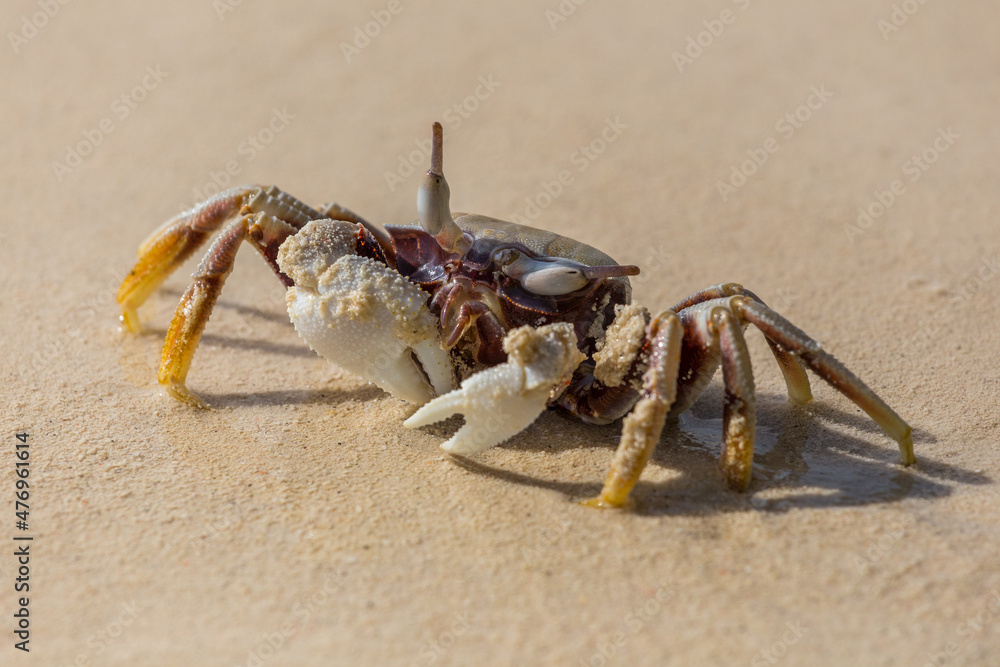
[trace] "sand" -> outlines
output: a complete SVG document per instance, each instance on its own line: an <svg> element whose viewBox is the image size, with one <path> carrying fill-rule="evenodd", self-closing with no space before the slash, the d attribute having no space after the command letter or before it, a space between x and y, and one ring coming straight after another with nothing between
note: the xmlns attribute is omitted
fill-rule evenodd
<svg viewBox="0 0 1000 667"><path fill-rule="evenodd" d="M51 665L986 665L1000 662L1000 415L1000 318L997 4L990 2L796 2L600 3L290 2L59 3L19 0L4 4L0 180L4 185L0 402L0 538L0 663ZM747 494L728 492L716 468L721 430L721 378L678 424L668 425L629 512L597 511L574 503L600 490L621 426L591 427L552 412L506 444L461 462L438 449L461 422L408 431L401 424L415 409L314 356L288 323L282 287L252 249L243 249L195 358L188 384L215 408L202 412L160 396L155 379L164 332L197 259L185 264L140 310L147 334L121 334L114 296L141 243L158 224L227 183L272 182L315 206L332 199L382 224L411 221L431 122L443 122L453 209L524 221L583 241L644 270L633 282L635 300L656 311L705 286L731 280L745 284L839 357L914 426L917 465L900 468L895 445L860 410L816 378L812 405L792 407L762 337L749 334L759 400L756 473ZM30 655L14 649L15 578L14 536L30 536ZM15 437L27 431L31 454L29 531L14 527Z"/></svg>

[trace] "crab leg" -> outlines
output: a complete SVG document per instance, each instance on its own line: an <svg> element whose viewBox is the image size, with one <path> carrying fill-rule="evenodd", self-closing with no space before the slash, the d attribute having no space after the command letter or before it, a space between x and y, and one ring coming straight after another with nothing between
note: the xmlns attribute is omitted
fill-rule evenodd
<svg viewBox="0 0 1000 667"><path fill-rule="evenodd" d="M755 433L755 406L753 374L748 351L741 326L732 312L724 307L713 308L711 317L720 348L725 396L723 412L723 442L719 465L730 487L739 491L746 490L751 480Z"/></svg>
<svg viewBox="0 0 1000 667"><path fill-rule="evenodd" d="M747 293L741 284L730 282L708 287L690 295L670 308L670 310L679 313L680 311L705 302L719 298L738 295Z"/></svg>
<svg viewBox="0 0 1000 667"><path fill-rule="evenodd" d="M809 380L800 362L774 339L765 334L765 338L769 347L779 366L784 378L790 400L794 403L801 404L808 403L812 398ZM706 288L689 296L670 309L676 312L713 299L739 295L746 296L766 307L763 301L756 295L737 283L725 283Z"/></svg>
<svg viewBox="0 0 1000 667"><path fill-rule="evenodd" d="M227 277L232 271L236 254L242 242L249 239L276 271L280 271L273 261L278 248L285 239L297 231L294 226L264 213L246 214L229 224L214 242L193 275L193 281L182 297L167 332L158 377L159 383L172 397L198 407L206 407L199 397L186 388L185 381L195 350Z"/></svg>
<svg viewBox="0 0 1000 667"><path fill-rule="evenodd" d="M650 342L650 354L649 365L643 377L643 389L642 396L630 414L624 419L621 438L612 466L599 496L583 502L589 506L607 508L621 507L625 505L631 491L659 441L667 414L676 397L678 372L683 336L683 329L680 318L673 311L664 311L653 319L649 325L647 338Z"/></svg>
<svg viewBox="0 0 1000 667"><path fill-rule="evenodd" d="M320 213L293 197L273 186L265 189L256 185L246 185L227 190L166 222L141 244L138 250L139 259L120 287L117 299L122 308L122 322L129 331L136 333L142 329L136 310L162 282L200 247L217 230L226 222L238 214L265 212L299 229L311 220L322 217Z"/></svg>
<svg viewBox="0 0 1000 667"><path fill-rule="evenodd" d="M900 449L900 460L905 466L915 462L911 427L866 385L833 356L822 349L821 345L768 307L749 298L738 298L733 300L733 306L744 320L755 325L767 337L774 340L804 363L828 383L865 411L890 437L897 441Z"/></svg>
<svg viewBox="0 0 1000 667"><path fill-rule="evenodd" d="M141 244L138 250L139 259L120 287L117 299L122 308L122 322L129 331L136 333L142 329L136 310L175 269L193 254L220 226L239 212L243 205L244 196L255 190L256 186L244 186L223 192L166 222Z"/></svg>
<svg viewBox="0 0 1000 667"><path fill-rule="evenodd" d="M786 384L787 391L790 401L797 404L805 404L812 400L812 394L808 377L802 364L795 356L786 349L773 337L765 334L765 339L781 371ZM740 286L740 293L748 297L765 308L770 309L756 294Z"/></svg>

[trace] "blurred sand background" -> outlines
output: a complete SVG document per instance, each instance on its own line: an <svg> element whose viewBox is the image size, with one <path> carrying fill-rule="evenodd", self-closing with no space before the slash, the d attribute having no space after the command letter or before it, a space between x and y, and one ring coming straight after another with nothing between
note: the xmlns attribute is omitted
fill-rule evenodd
<svg viewBox="0 0 1000 667"><path fill-rule="evenodd" d="M2 6L0 181L3 185L0 347L0 536L8 542L0 559L0 663L51 665L986 665L1000 662L1000 361L998 109L1000 105L1000 11L995 2L772 1L526 3L189 1L150 3L11 0ZM417 176L428 165L419 148L434 120L444 121L453 209L509 218L518 215L643 267L633 296L655 311L710 283L741 281L827 346L914 425L918 466L896 466L896 446L855 407L817 379L814 404L794 410L761 336L750 335L759 395L757 473L749 494L727 492L714 466L721 435L721 380L681 422L670 427L637 489L634 513L592 511L572 502L597 492L610 462L620 427L590 427L550 412L516 439L462 464L443 458L438 447L459 422L413 432L400 425L413 408L312 355L286 320L282 288L252 250L244 248L196 356L188 384L216 407L199 412L159 396L155 376L163 334L195 261L178 271L141 311L149 332L139 337L119 333L114 295L141 242L159 224L223 181L275 183L313 205L334 199L379 223L413 219ZM31 654L13 650L14 433L31 433ZM565 170L571 179L556 196L544 197Z"/></svg>

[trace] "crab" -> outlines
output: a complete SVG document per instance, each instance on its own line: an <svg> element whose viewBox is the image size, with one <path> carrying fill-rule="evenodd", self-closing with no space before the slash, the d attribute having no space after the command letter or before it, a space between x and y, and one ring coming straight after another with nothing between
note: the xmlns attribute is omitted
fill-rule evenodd
<svg viewBox="0 0 1000 667"><path fill-rule="evenodd" d="M451 213L449 187L443 173L442 126L433 124L431 164L417 192L418 221L409 225L377 227L336 203L315 209L272 186L249 185L226 190L163 224L138 248L139 259L117 293L125 330L140 331L137 309L166 277L220 229L180 301L166 335L157 381L171 397L197 407L207 406L185 383L198 342L242 243L249 242L262 255L286 288L287 311L299 335L318 355L420 408L402 423L409 429L429 425L461 413L466 421L441 448L455 455L472 455L500 443L529 427L546 408L560 409L595 425L622 420L620 443L599 496L582 502L595 507L623 507L660 439L665 420L689 409L721 366L725 394L720 471L731 489L744 492L751 482L755 431L754 380L744 332L751 323L763 333L784 377L790 402L800 404L812 400L807 367L865 411L898 445L903 466L914 462L911 427L866 385L816 342L736 282L706 288L655 314L632 302L628 277L639 274L639 267L621 264L591 246L551 232L480 215Z"/></svg>

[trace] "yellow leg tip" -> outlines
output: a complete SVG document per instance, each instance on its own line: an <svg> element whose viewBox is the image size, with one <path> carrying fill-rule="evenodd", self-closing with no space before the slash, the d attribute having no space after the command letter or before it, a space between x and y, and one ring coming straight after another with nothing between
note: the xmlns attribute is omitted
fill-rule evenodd
<svg viewBox="0 0 1000 667"><path fill-rule="evenodd" d="M750 477L730 476L726 473L726 481L728 486L731 490L739 493L743 493L747 491L752 480Z"/></svg>
<svg viewBox="0 0 1000 667"><path fill-rule="evenodd" d="M903 437L899 440L900 458L900 462L905 466L909 466L916 462L915 455L913 449L912 431L908 428L907 431Z"/></svg>
<svg viewBox="0 0 1000 667"><path fill-rule="evenodd" d="M752 462L746 463L741 461L737 462L732 462L727 465L724 461L720 461L719 467L728 487L733 491L741 493L747 491L752 481Z"/></svg>
<svg viewBox="0 0 1000 667"><path fill-rule="evenodd" d="M200 409L208 409L210 406L201 399L198 395L186 388L183 383L174 381L161 382L161 389L167 393L170 397L187 404Z"/></svg>
<svg viewBox="0 0 1000 667"><path fill-rule="evenodd" d="M813 396L811 392L807 390L804 394L793 394L789 391L788 398L789 402L795 405L805 405L813 401Z"/></svg>
<svg viewBox="0 0 1000 667"><path fill-rule="evenodd" d="M627 510L634 508L634 503L631 498L627 496L620 499L609 498L602 493L600 496L579 501L579 504L583 506L598 509L620 509Z"/></svg>
<svg viewBox="0 0 1000 667"><path fill-rule="evenodd" d="M123 308L120 318L122 329L134 334L138 334L142 332L142 326L136 308Z"/></svg>

